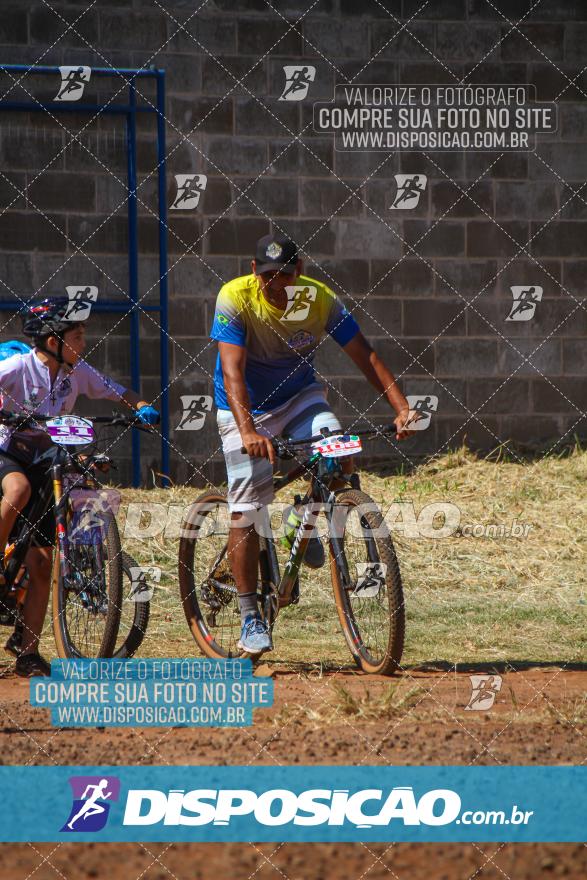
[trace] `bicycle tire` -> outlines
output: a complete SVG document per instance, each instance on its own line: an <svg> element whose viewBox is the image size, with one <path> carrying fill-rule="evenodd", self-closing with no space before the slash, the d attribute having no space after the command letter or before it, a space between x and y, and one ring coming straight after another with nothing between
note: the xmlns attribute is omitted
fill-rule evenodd
<svg viewBox="0 0 587 880"><path fill-rule="evenodd" d="M381 639L382 647L377 656L372 653L372 632L367 636L369 644L365 642L352 600L353 591L344 588L340 568L331 543L329 544L331 577L337 611L346 642L358 667L368 674L392 675L399 667L403 651L405 634L405 608L400 570L392 540L379 508L370 496L357 489L344 489L336 494L336 505L344 504L351 508L366 507L361 513L361 526L364 530L363 519L376 545L378 560L386 565L384 590L388 598L386 612L379 616L386 621L387 635ZM370 599L357 597L358 602L367 603ZM375 598L381 604L381 589ZM377 627L376 641L382 636ZM346 537L346 522L342 541Z"/></svg>
<svg viewBox="0 0 587 880"><path fill-rule="evenodd" d="M145 601L133 602L134 608L134 613L133 620L126 637L120 645L114 652L112 656L118 659L124 659L132 657L140 647L145 637L148 625L150 613L150 602L146 599ZM130 569L137 566L136 560L123 550L121 559L123 575L132 580L131 576ZM117 640L120 635L120 625L117 635ZM122 616L122 605L121 607L121 618Z"/></svg>
<svg viewBox="0 0 587 880"><path fill-rule="evenodd" d="M217 640L210 624L210 611L207 620L205 611L201 606L198 596L201 584L196 582L194 565L202 520L210 511L204 512L203 504L227 504L227 498L223 493L207 492L194 501L182 523L178 559L178 568L181 602L189 628L199 648L204 655L213 658L224 658L245 656L241 650L224 645ZM240 618L233 611L235 619L235 629L240 636ZM235 596L236 605L234 610L238 610L238 601Z"/></svg>
<svg viewBox="0 0 587 880"><path fill-rule="evenodd" d="M59 657L64 658L97 657L111 657L115 648L120 620L122 597L122 553L120 539L116 519L108 514L104 530L105 534L103 544L107 552L107 559L105 563L107 571L107 606L103 634L92 653L83 650L76 644L67 619L67 594L72 591L65 590L62 580L58 545L54 553L52 603L54 636Z"/></svg>

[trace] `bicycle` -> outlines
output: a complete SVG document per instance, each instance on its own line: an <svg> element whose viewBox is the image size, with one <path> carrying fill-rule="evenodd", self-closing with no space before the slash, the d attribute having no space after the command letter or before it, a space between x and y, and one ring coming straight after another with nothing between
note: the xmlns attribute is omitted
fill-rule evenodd
<svg viewBox="0 0 587 880"><path fill-rule="evenodd" d="M362 448L361 439L395 433L395 428L386 427L356 430L352 434L333 434L325 428L315 437L294 441L279 438L272 442L277 455L281 459L294 459L297 450L312 446L311 454L288 474L274 479L275 492L304 475L310 476L310 486L303 498L296 496L293 503L300 509L301 521L295 532L287 561L281 574L276 552L275 540L267 517L260 537L258 596L260 612L271 630L281 609L299 601L299 572L318 512L322 511L327 519L331 580L338 617L348 647L358 667L368 673L390 675L399 667L403 650L405 626L405 610L400 570L390 533L376 503L360 489L358 474L344 475L340 457L359 453ZM243 656L237 645L240 634L240 618L237 589L228 564L226 535L230 518L225 493L207 491L192 504L182 524L178 559L180 592L183 608L193 637L204 655L217 658ZM353 546L349 536L350 516L362 550L360 563L352 557ZM216 541L211 554L204 543L207 536ZM348 485L331 490L333 479Z"/></svg>
<svg viewBox="0 0 587 880"><path fill-rule="evenodd" d="M56 524L56 549L54 556L52 579L53 591L52 607L53 629L59 657L108 657L115 651L121 616L123 581L123 558L115 516L107 507L97 511L94 502L101 487L97 480L97 473L107 471L113 461L103 453L91 451L90 446L94 441L93 422L149 430L134 417L116 415L111 417L99 416L88 419L70 415L53 417L0 410L0 422L17 430L45 427L47 448L36 453L30 467L41 471L40 485L26 516L18 517L5 552L5 583L0 585L0 607L7 622L14 621L17 633L22 630L22 610L26 598L27 580L25 558L33 540L36 525L53 504Z"/></svg>
<svg viewBox="0 0 587 880"><path fill-rule="evenodd" d="M138 651L146 635L150 614L150 602L146 592L136 580L136 573L141 570L134 558L123 549L120 557L122 572L123 589L117 637L114 649L111 656L118 659L130 658ZM133 427L151 433L151 429L137 421L135 417L114 413L112 418L96 417L91 421L104 427ZM112 469L116 470L116 465L111 457L99 451L104 438L98 437L89 449L93 455L93 468L105 477ZM112 439L108 438L104 442L108 450L112 444Z"/></svg>
<svg viewBox="0 0 587 880"><path fill-rule="evenodd" d="M146 634L150 615L150 601L146 598L137 598L137 591L144 597L145 591L133 576L139 568L134 558L123 550L121 559L122 565L123 583L128 582L128 593L123 586L123 596L118 636L114 652L112 656L118 659L124 659L132 657L140 647Z"/></svg>

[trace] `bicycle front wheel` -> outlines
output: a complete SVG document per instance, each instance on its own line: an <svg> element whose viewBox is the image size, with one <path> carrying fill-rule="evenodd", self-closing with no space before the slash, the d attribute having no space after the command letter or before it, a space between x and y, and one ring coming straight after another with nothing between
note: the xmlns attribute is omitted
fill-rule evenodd
<svg viewBox="0 0 587 880"><path fill-rule="evenodd" d="M127 595L123 595L120 619L117 635L116 649L112 655L119 660L132 657L140 647L146 635L150 613L150 601L145 598L137 598L133 591L136 591L136 585L133 581L133 569L135 573L138 568L136 561L127 553L122 551L122 565L124 585L123 590Z"/></svg>
<svg viewBox="0 0 587 880"><path fill-rule="evenodd" d="M377 505L367 494L350 488L337 494L330 527L338 540L330 540L330 558L331 576L337 610L347 644L358 666L367 673L390 675L399 667L403 650L405 626L405 610L400 571L391 536Z"/></svg>
<svg viewBox="0 0 587 880"><path fill-rule="evenodd" d="M58 546L54 555L53 578L53 628L58 654L61 658L100 657L111 657L115 648L121 614L123 582L122 552L117 524L114 516L108 515L104 518L101 542L71 541L69 548L69 576L64 580Z"/></svg>
<svg viewBox="0 0 587 880"><path fill-rule="evenodd" d="M213 658L241 657L243 652L237 646L240 636L241 627L237 588L227 558L227 547L230 519L226 495L211 492L203 495L192 504L182 524L180 540L178 567L181 601L190 630L202 653Z"/></svg>

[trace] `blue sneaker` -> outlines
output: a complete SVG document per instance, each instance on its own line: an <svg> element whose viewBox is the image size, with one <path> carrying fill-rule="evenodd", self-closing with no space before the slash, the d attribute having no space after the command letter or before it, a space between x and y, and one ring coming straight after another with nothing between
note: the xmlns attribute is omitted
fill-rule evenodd
<svg viewBox="0 0 587 880"><path fill-rule="evenodd" d="M268 627L262 619L259 614L247 616L242 626L241 636L237 646L240 649L251 654L259 654L273 649L272 639Z"/></svg>

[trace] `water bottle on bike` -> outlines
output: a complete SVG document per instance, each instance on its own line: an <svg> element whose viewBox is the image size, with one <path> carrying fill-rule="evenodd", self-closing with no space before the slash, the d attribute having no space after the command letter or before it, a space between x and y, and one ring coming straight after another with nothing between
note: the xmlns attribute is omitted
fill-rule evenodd
<svg viewBox="0 0 587 880"><path fill-rule="evenodd" d="M292 549L297 531L302 522L303 510L301 503L301 497L297 494L294 498L294 504L286 507L283 512L284 530L284 535L281 540L281 544L288 552ZM304 562L309 568L318 569L324 565L325 557L324 549L322 543L318 537L314 536L309 539L304 558Z"/></svg>

